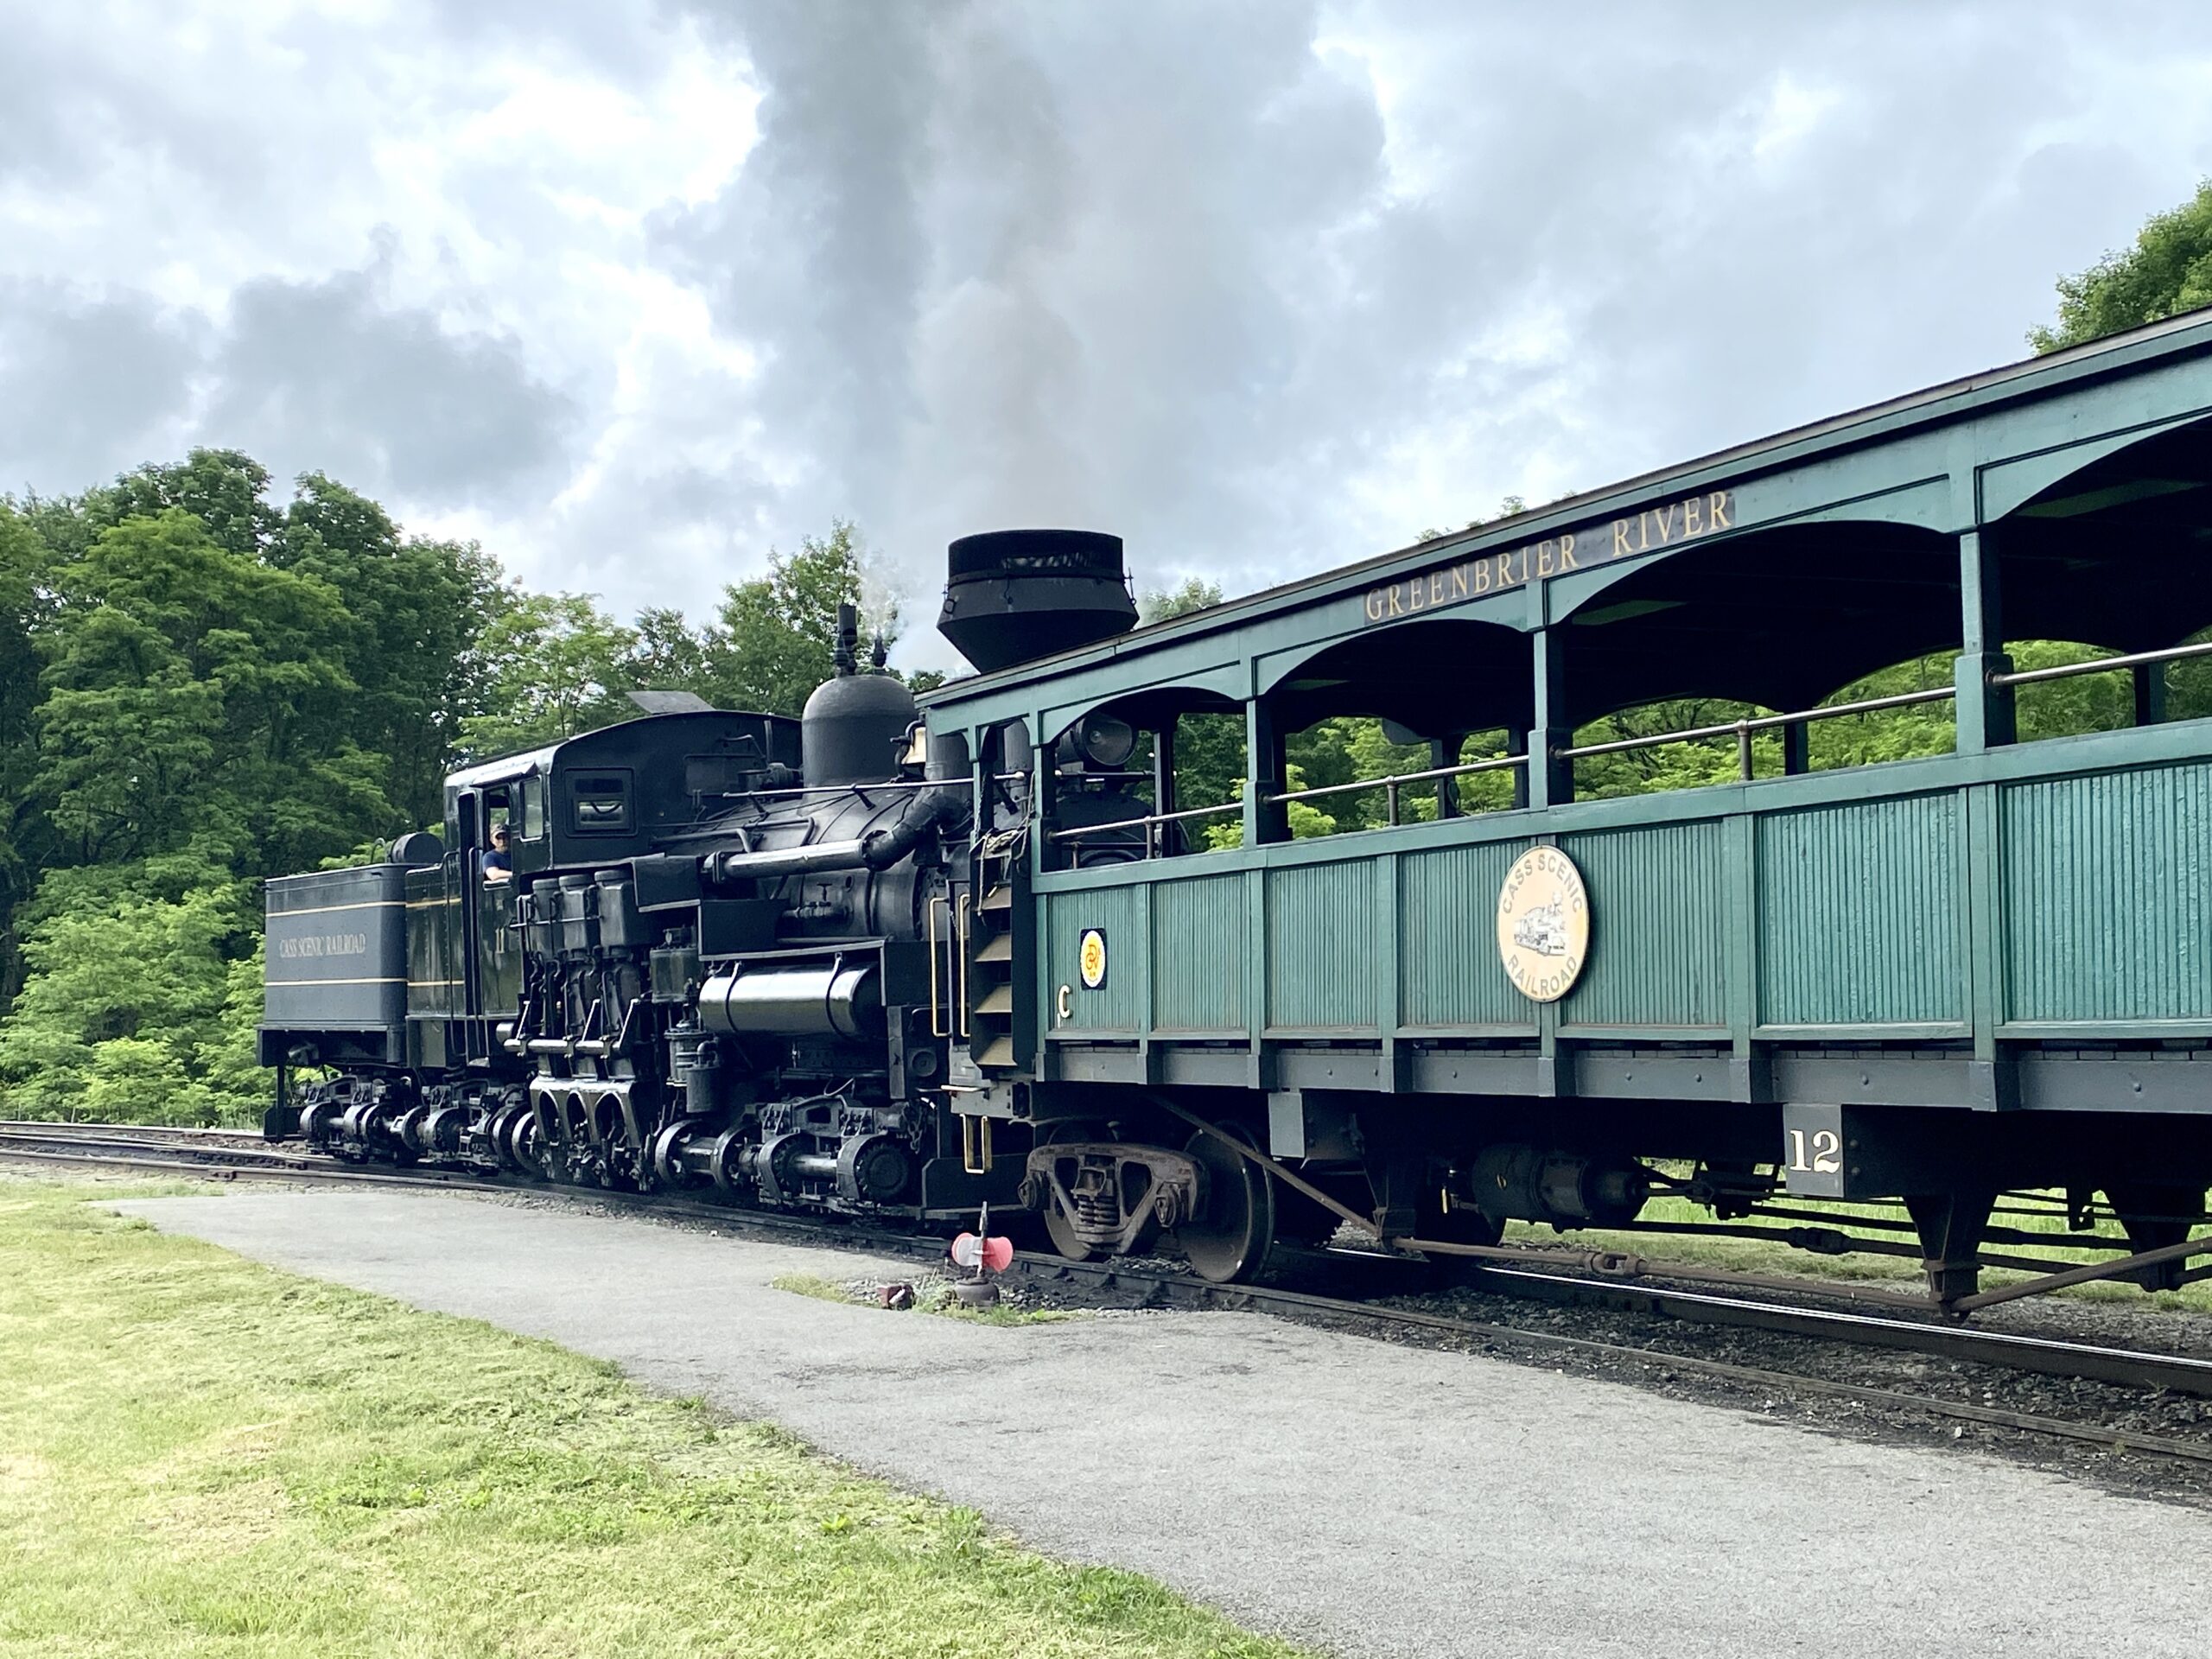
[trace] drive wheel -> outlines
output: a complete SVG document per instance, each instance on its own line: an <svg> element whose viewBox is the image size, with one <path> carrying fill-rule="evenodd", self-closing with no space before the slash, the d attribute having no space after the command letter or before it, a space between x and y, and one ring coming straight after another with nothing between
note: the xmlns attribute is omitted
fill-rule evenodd
<svg viewBox="0 0 2212 1659"><path fill-rule="evenodd" d="M1206 1172L1207 1195L1201 1213L1185 1220L1176 1230L1176 1238L1195 1272L1214 1283L1249 1281L1262 1272L1274 1239L1276 1217L1274 1187L1263 1168L1207 1130L1197 1131L1183 1150ZM1227 1126L1227 1133L1248 1145L1256 1144L1242 1126Z"/></svg>

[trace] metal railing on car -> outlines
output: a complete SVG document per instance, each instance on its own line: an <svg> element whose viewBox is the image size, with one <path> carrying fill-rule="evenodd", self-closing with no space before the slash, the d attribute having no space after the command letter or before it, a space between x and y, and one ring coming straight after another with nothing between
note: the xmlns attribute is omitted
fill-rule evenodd
<svg viewBox="0 0 2212 1659"><path fill-rule="evenodd" d="M2037 669L1996 673L1989 677L1991 685L2015 686L2180 660L2212 654L2212 642L2204 642Z"/></svg>
<svg viewBox="0 0 2212 1659"><path fill-rule="evenodd" d="M1554 758L1568 760L1648 749L1675 743L1732 737L1736 740L1738 775L1744 782L1755 779L1753 740L1758 734L1829 720L1955 700L1957 688L1945 685L1771 715L1745 716L1735 720L1557 749ZM1266 798L1270 804L1285 804L1377 789L1385 793L1387 825L1396 826L1402 822L1402 791L1406 785L1527 766L1527 755L1507 754L1457 765L1274 793ZM2014 687L2212 656L2210 641L2035 669L1996 672L1987 677L1993 687ZM1145 830L1147 857L1157 855L1157 827L1181 821L1241 812L1241 801L1055 831L1054 841L1071 841L1133 830Z"/></svg>
<svg viewBox="0 0 2212 1659"><path fill-rule="evenodd" d="M1401 791L1406 785L1477 774L1524 766L1528 757L1522 754L1507 754L1461 764L1281 792L1267 798L1270 804L1279 804L1308 801L1327 797L1378 789L1385 791L1387 825L1395 826L1401 823Z"/></svg>
<svg viewBox="0 0 2212 1659"><path fill-rule="evenodd" d="M1655 747L1668 744L1733 735L1737 739L1739 773L1745 782L1754 778L1752 739L1758 733L1819 721L1954 699L1956 688L1945 686L1770 715L1749 716L1730 721L1593 744L1580 745L1554 751L1559 759L1571 760Z"/></svg>

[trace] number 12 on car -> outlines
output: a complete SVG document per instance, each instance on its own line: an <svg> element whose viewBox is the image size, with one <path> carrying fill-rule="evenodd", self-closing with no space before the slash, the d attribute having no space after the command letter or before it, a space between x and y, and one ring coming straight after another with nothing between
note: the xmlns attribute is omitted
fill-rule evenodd
<svg viewBox="0 0 2212 1659"><path fill-rule="evenodd" d="M1781 1165L1788 1191L1794 1194L1840 1198L1846 1195L1842 1111L1840 1106L1789 1103L1783 1106Z"/></svg>

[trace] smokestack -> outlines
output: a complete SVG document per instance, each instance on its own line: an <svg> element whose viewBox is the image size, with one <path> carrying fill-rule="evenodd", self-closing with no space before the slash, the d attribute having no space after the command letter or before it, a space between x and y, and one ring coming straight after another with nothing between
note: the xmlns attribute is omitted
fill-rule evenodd
<svg viewBox="0 0 2212 1659"><path fill-rule="evenodd" d="M1135 625L1136 609L1126 577L1121 537L1099 532L1056 528L986 532L954 540L948 550L948 582L938 629L979 671L988 672L1121 635Z"/></svg>

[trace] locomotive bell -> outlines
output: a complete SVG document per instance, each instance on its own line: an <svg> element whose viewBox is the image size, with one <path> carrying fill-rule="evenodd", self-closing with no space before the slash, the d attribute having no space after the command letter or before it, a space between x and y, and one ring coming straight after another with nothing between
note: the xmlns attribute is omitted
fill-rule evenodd
<svg viewBox="0 0 2212 1659"><path fill-rule="evenodd" d="M1121 537L1099 532L1059 529L1033 529L982 533L954 540L948 550L948 582L938 629L978 671L988 672L1118 636L1136 625L1136 607L1128 587Z"/></svg>
<svg viewBox="0 0 2212 1659"><path fill-rule="evenodd" d="M835 677L817 687L804 708L801 729L802 767L805 784L813 787L884 781L897 776L899 749L918 714L913 697L903 683L886 674L857 672L857 613L853 605L840 605Z"/></svg>

